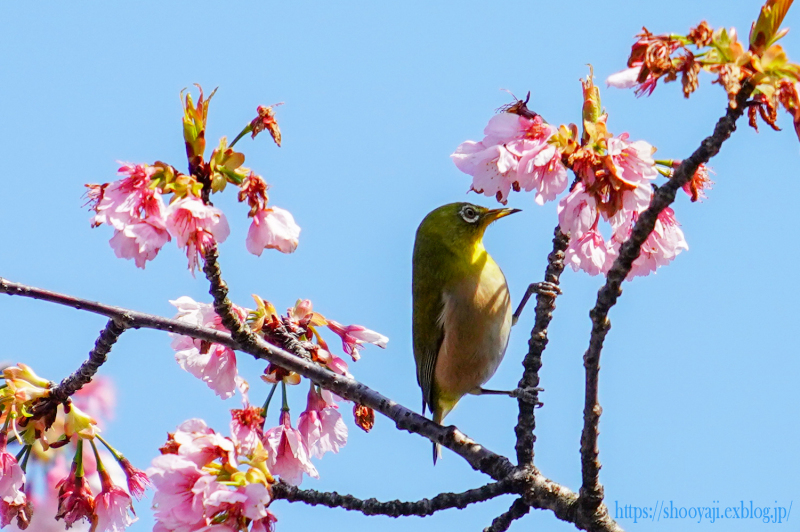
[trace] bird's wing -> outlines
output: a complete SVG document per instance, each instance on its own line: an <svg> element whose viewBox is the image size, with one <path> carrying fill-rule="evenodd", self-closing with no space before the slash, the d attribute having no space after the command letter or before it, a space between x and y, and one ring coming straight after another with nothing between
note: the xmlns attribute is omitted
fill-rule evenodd
<svg viewBox="0 0 800 532"><path fill-rule="evenodd" d="M435 366L444 337L443 318L445 305L443 299L437 298L424 308L420 308L417 316L415 312L414 327L415 343L414 347L417 369L417 380L422 390L423 400L422 414L425 414L426 405L432 410L434 403L433 390Z"/></svg>

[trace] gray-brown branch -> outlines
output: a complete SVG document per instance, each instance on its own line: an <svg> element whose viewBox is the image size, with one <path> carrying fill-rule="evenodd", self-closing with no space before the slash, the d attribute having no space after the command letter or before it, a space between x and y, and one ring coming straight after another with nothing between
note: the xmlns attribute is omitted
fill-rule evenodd
<svg viewBox="0 0 800 532"><path fill-rule="evenodd" d="M100 333L95 343L95 347L91 350L88 357L74 373L65 378L57 385L50 389L50 394L35 404L32 409L32 417L35 418L50 415L54 416L58 404L64 403L76 392L91 381L101 365L106 362L108 353L127 327L124 319L117 317L109 320L105 327Z"/></svg>
<svg viewBox="0 0 800 532"><path fill-rule="evenodd" d="M538 293L535 315L535 321L528 344L529 348L523 362L524 371L517 388L524 390L530 390L532 401L519 399L519 410L518 421L515 429L517 462L520 467L532 464L534 453L533 447L536 439L534 434L535 424L535 407L538 402L539 371L542 365L542 354L548 342L547 330L555 308L555 294ZM564 269L564 253L569 243L569 236L562 233L558 225L554 231L553 250L548 256L548 262L545 272L544 281L558 285L560 276Z"/></svg>
<svg viewBox="0 0 800 532"><path fill-rule="evenodd" d="M345 398L368 406L394 421L399 429L418 434L431 440L439 442L463 458L474 468L497 480L508 479L524 493L525 500L531 507L551 510L560 519L573 523L580 529L588 530L589 522L583 521L576 509L578 496L575 492L545 477L537 469L516 469L507 458L496 454L473 441L453 426L443 427L398 404L353 379L335 374L315 364L256 338L254 346L241 346L228 333L171 319L87 300L13 282L0 278L0 293L46 301L105 316L123 322L129 329L147 328L183 335L228 347L268 361L301 375ZM608 519L602 526L595 526L592 530L615 532L622 531L612 520Z"/></svg>
<svg viewBox="0 0 800 532"><path fill-rule="evenodd" d="M354 379L334 373L316 364L270 344L254 335L251 343L239 344L227 333L175 320L104 304L16 283L0 278L0 293L21 296L55 303L121 320L130 328L150 328L183 335L223 345L273 363L289 371L293 371L344 398L367 406L393 420L399 429L419 434L450 449L463 458L474 468L497 480L507 477L515 468L506 457L497 454L470 439L455 426L443 427L386 397Z"/></svg>
<svg viewBox="0 0 800 532"><path fill-rule="evenodd" d="M492 524L488 527L485 528L483 532L505 532L510 526L513 521L519 519L525 515L530 511L530 506L524 502L524 498L520 497L514 501L508 510L493 520Z"/></svg>
<svg viewBox="0 0 800 532"><path fill-rule="evenodd" d="M729 106L725 116L719 119L712 135L704 139L698 149L680 164L670 179L654 193L650 206L640 216L633 228L630 238L622 244L619 255L608 272L606 282L599 291L595 307L590 312L592 327L589 346L584 356L584 362L586 379L585 389L584 423L581 440L582 485L580 491L580 507L585 516L605 514L607 509L601 508L603 497L603 488L599 481L598 422L602 411L598 401L598 388L600 356L605 338L610 327L608 312L616 303L622 292L621 285L631 270L633 263L639 255L642 245L654 229L659 214L675 200L676 192L691 179L700 165L706 163L719 152L722 145L736 129L736 121L742 116L753 88L749 83L745 83L737 96L735 109Z"/></svg>
<svg viewBox="0 0 800 532"><path fill-rule="evenodd" d="M392 517L409 516L428 516L438 511L454 508L462 509L471 504L482 502L506 494L514 492L515 488L512 480L507 479L487 484L483 486L460 493L442 493L430 499L424 499L412 502L395 500L384 502L378 501L374 498L366 499L360 499L350 495L343 495L336 492L321 492L314 490L302 490L295 486L280 482L272 486L272 493L273 499L281 499L291 502L301 502L315 506L321 505L333 508L343 508L349 511L358 511L366 515L380 515Z"/></svg>

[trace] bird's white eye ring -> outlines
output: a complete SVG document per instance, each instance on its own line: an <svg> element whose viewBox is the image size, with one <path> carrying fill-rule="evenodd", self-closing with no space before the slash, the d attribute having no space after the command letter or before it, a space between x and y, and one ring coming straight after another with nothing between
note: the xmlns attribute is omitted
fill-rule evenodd
<svg viewBox="0 0 800 532"><path fill-rule="evenodd" d="M479 218L479 214L472 205L467 205L461 208L460 214L463 220L467 222L472 224L477 222Z"/></svg>

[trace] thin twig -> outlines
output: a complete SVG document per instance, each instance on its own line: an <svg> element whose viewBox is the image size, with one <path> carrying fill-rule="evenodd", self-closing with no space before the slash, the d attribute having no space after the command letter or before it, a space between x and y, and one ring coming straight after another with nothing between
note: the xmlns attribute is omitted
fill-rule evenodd
<svg viewBox="0 0 800 532"><path fill-rule="evenodd" d="M515 429L516 437L516 451L518 466L523 467L533 463L534 452L533 448L536 438L533 432L535 428L535 408L538 402L539 371L542 365L542 354L548 342L547 335L547 328L551 320L555 306L555 294L539 293L537 297L537 301L534 326L531 332L528 351L523 362L524 372L518 385L519 389L531 391L531 400L518 399L519 409L518 422ZM569 236L562 233L558 225L554 231L553 250L549 255L544 280L558 286L560 276L564 269L564 253L569 243Z"/></svg>
<svg viewBox="0 0 800 532"><path fill-rule="evenodd" d="M484 529L483 532L505 532L510 526L513 521L519 519L527 514L530 510L530 506L520 497L514 501L508 510L493 520L492 524Z"/></svg>
<svg viewBox="0 0 800 532"><path fill-rule="evenodd" d="M753 90L753 86L745 82L736 98L736 108L728 107L726 115L719 119L712 135L703 140L699 148L676 169L672 178L655 192L650 205L640 216L633 229L630 237L621 247L619 255L608 273L605 285L599 290L596 304L590 313L592 328L589 346L584 356L586 380L585 389L584 423L581 439L582 486L580 492L581 511L587 516L596 514L603 501L603 488L599 481L598 423L602 410L598 401L598 388L600 355L605 337L610 327L608 312L622 293L621 285L631 270L633 263L639 255L641 247L654 228L659 214L675 200L677 190L689 181L700 165L706 163L719 152L720 148L736 128L735 123L744 113L746 102Z"/></svg>
<svg viewBox="0 0 800 532"><path fill-rule="evenodd" d="M295 486L280 482L272 486L272 493L273 499L281 499L291 502L303 502L314 506L321 505L333 508L343 508L349 511L358 511L366 515L380 515L392 517L409 516L428 516L438 511L454 508L462 509L471 504L485 501L506 494L514 492L514 482L509 479L487 484L479 488L472 489L461 493L442 493L430 499L424 499L412 502L395 500L384 502L380 502L373 498L363 500L350 495L344 495L334 492L321 492L313 490L302 490Z"/></svg>
<svg viewBox="0 0 800 532"><path fill-rule="evenodd" d="M91 381L101 365L106 362L108 353L121 335L128 327L124 319L118 317L110 319L95 342L95 346L89 353L88 359L71 375L63 379L61 383L51 388L48 396L34 404L31 412L34 418L45 416L49 413L54 413L58 405L67 401L69 397Z"/></svg>

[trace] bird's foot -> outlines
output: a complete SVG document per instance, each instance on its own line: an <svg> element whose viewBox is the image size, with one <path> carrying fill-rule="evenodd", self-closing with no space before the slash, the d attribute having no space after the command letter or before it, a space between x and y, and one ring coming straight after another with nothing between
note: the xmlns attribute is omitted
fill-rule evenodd
<svg viewBox="0 0 800 532"><path fill-rule="evenodd" d="M554 298L563 293L558 284L547 281L535 283L530 284L518 307L512 317L512 326L516 324L521 314L531 295L535 294L548 296Z"/></svg>
<svg viewBox="0 0 800 532"><path fill-rule="evenodd" d="M534 283L529 286L529 290L533 290L533 292L539 294L554 297L563 293L558 284L547 281L542 281L544 282Z"/></svg>
<svg viewBox="0 0 800 532"><path fill-rule="evenodd" d="M516 398L539 407L544 404L538 400L537 393L545 390L537 387L532 388L517 388L513 390L492 390L483 388L479 388L475 391L471 393L475 395L506 395L513 398Z"/></svg>
<svg viewBox="0 0 800 532"><path fill-rule="evenodd" d="M533 405L537 408L543 406L544 403L538 400L538 393L545 390L538 387L528 387L526 388L517 388L511 392L510 396L522 401Z"/></svg>

